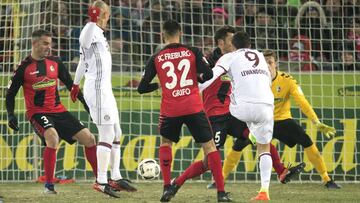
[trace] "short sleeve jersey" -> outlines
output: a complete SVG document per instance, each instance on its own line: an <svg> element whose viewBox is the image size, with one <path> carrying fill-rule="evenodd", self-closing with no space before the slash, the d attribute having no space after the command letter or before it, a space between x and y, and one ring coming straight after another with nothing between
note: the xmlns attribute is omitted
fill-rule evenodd
<svg viewBox="0 0 360 203"><path fill-rule="evenodd" d="M223 55L218 61L215 65L223 68L227 72L231 79L232 90L231 97L231 103L235 105L240 102L260 103L273 104L275 99L271 90L271 76L265 59L262 53L256 50L252 49L239 49L239 50Z"/></svg>

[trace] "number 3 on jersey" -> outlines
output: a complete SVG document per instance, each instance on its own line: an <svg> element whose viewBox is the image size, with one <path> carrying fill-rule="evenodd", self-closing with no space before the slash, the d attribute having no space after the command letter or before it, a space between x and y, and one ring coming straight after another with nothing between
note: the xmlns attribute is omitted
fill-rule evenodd
<svg viewBox="0 0 360 203"><path fill-rule="evenodd" d="M187 79L187 76L189 72L190 68L190 61L187 59L182 59L179 63L177 67L178 71L182 71L180 79L180 87L183 88L183 87L193 85L193 80L191 79ZM167 82L164 86L168 89L173 89L176 87L178 80L177 76L175 73L175 68L174 64L170 61L167 61L160 67L165 70L167 67L168 69L167 76L170 77L171 77L171 82Z"/></svg>

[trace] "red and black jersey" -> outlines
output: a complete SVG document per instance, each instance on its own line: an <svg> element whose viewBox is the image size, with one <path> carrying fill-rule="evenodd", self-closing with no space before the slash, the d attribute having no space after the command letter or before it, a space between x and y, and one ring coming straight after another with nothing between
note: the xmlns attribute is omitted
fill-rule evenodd
<svg viewBox="0 0 360 203"><path fill-rule="evenodd" d="M216 79L215 81L202 92L203 101L204 105L204 109L208 117L222 115L229 113L230 98L231 90L231 82L229 77L225 74ZM212 69L214 67L217 61L222 55L220 48L216 48L213 52L206 57Z"/></svg>
<svg viewBox="0 0 360 203"><path fill-rule="evenodd" d="M158 88L154 84L150 84L151 81L157 74L159 79L162 90L162 97L160 114L164 116L173 117L187 115L200 112L203 108L203 104L199 93L198 82L198 77L203 81L211 79L213 74L200 50L194 47L190 47L177 43L169 44L157 53L152 56L147 63L143 77L139 85L138 90L141 93L148 92Z"/></svg>
<svg viewBox="0 0 360 203"><path fill-rule="evenodd" d="M26 114L29 120L35 113L55 113L68 111L61 103L58 90L58 79L64 83L69 91L72 87L73 81L67 69L59 58L51 56L47 57L43 60L38 61L29 56L19 65L12 78L9 84L6 99L6 106L9 114L14 113L15 97L20 87L23 86L26 108Z"/></svg>

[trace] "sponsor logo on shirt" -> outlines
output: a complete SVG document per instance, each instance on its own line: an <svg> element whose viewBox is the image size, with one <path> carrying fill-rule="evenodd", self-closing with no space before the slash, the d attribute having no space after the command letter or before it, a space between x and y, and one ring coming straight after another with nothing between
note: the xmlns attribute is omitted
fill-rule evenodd
<svg viewBox="0 0 360 203"><path fill-rule="evenodd" d="M110 116L109 115L105 115L104 118L105 121L109 121L110 120Z"/></svg>
<svg viewBox="0 0 360 203"><path fill-rule="evenodd" d="M34 90L42 89L45 88L49 87L56 86L56 80L54 79L50 79L46 78L41 81L33 84L32 86Z"/></svg>

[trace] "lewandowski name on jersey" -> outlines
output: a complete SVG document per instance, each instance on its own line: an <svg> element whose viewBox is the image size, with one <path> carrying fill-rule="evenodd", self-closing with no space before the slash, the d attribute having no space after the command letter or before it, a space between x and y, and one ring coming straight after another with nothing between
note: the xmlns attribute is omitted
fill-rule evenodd
<svg viewBox="0 0 360 203"><path fill-rule="evenodd" d="M182 51L178 51L176 52L166 53L162 54L157 57L158 58L158 62L162 62L166 60L176 59L185 57L189 57L191 56L190 51L191 50L186 50Z"/></svg>
<svg viewBox="0 0 360 203"><path fill-rule="evenodd" d="M245 70L240 73L242 74L240 75L245 76L253 74L263 74L269 76L267 72L267 71L260 69L254 69L250 70Z"/></svg>

